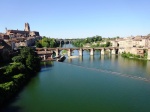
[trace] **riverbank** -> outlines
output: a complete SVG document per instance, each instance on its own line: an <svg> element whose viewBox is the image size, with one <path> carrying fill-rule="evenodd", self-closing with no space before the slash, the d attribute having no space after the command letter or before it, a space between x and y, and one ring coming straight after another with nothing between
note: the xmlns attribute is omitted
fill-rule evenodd
<svg viewBox="0 0 150 112"><path fill-rule="evenodd" d="M4 106L8 104L12 98L18 94L21 89L29 82L29 80L39 72L41 68L40 65L40 61L41 61L37 54L34 51L34 50L28 47L26 47L20 50L20 54L17 54L19 55L12 58L13 62L6 66L1 68L0 71L0 109Z"/></svg>
<svg viewBox="0 0 150 112"><path fill-rule="evenodd" d="M0 97L1 95L0 100L0 110L4 108L6 107L4 106L7 106L16 95L21 91L24 86L25 88L25 84L26 86L30 80L33 76L31 78L29 75L25 74L16 74L18 75L14 75L12 80L11 81L0 84Z"/></svg>
<svg viewBox="0 0 150 112"><path fill-rule="evenodd" d="M147 54L145 54L142 56L129 53L123 52L121 55L122 57L132 59L145 60L149 60L147 58Z"/></svg>

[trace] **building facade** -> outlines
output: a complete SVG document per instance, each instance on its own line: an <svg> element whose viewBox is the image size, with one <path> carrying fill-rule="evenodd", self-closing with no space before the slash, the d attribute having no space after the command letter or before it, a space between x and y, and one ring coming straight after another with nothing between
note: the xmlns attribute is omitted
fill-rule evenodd
<svg viewBox="0 0 150 112"><path fill-rule="evenodd" d="M6 27L6 33L0 33L0 38L4 40L5 42L10 43L10 44L12 47L12 49L22 46L31 46L35 44L35 41L42 39L42 37L41 37L39 32L37 31L32 31L31 32L29 23L25 23L25 27L24 30L17 30L19 29L15 30L8 30Z"/></svg>
<svg viewBox="0 0 150 112"><path fill-rule="evenodd" d="M144 49L149 48L150 48L150 37L148 36L138 36L134 37L133 36L125 38L120 38L113 41L111 41L112 45L112 47L119 47L119 54L123 53L124 52L128 52L130 53L139 55L140 53L140 55L144 53Z"/></svg>

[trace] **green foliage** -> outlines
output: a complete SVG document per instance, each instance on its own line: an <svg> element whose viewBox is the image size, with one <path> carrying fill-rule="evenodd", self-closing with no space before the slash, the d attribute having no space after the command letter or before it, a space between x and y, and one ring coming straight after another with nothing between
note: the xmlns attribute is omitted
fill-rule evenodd
<svg viewBox="0 0 150 112"><path fill-rule="evenodd" d="M28 47L25 47L20 50L20 54L17 56L13 57L13 59L12 59L15 63L9 66L7 71L8 73L12 71L12 70L15 71L11 68L15 67L13 66L18 67L16 69L20 70L19 67L23 67L21 69L25 70L24 69L25 66L26 71L38 72L40 69L40 61L41 61L36 52L35 53L33 49Z"/></svg>
<svg viewBox="0 0 150 112"><path fill-rule="evenodd" d="M108 47L112 44L108 41L107 40L106 44L101 44L100 47Z"/></svg>
<svg viewBox="0 0 150 112"><path fill-rule="evenodd" d="M108 42L110 41L106 42L106 47L109 47L110 46L110 42Z"/></svg>
<svg viewBox="0 0 150 112"><path fill-rule="evenodd" d="M17 74L19 75L14 75L13 77L14 79L18 79L24 76L23 74Z"/></svg>
<svg viewBox="0 0 150 112"><path fill-rule="evenodd" d="M12 80L12 78L15 74L24 73L25 73L26 68L25 67L23 64L19 63L13 63L9 65L5 67L4 66L1 70L0 68L1 75L0 73L0 83L2 83L7 82Z"/></svg>
<svg viewBox="0 0 150 112"><path fill-rule="evenodd" d="M7 82L0 84L0 105L1 107L3 103L10 98L11 95L12 97L13 91L12 93L13 89L14 85L15 86L13 81L8 81L10 82Z"/></svg>
<svg viewBox="0 0 150 112"><path fill-rule="evenodd" d="M13 63L7 66L6 67L6 72L5 70L4 75L9 75L9 76L20 73L23 73L25 69L25 66L21 63Z"/></svg>
<svg viewBox="0 0 150 112"><path fill-rule="evenodd" d="M7 83L0 84L0 88L2 88L6 90L8 90L14 85L13 81L9 81L11 82L5 82Z"/></svg>
<svg viewBox="0 0 150 112"><path fill-rule="evenodd" d="M42 48L42 45L40 41L41 40L37 41L36 40L35 46L38 48Z"/></svg>
<svg viewBox="0 0 150 112"><path fill-rule="evenodd" d="M79 40L77 40L73 42L73 45L77 47L83 47L83 46L85 43L85 41L81 39Z"/></svg>
<svg viewBox="0 0 150 112"><path fill-rule="evenodd" d="M17 54L19 55L12 58L14 59L12 59L14 62L0 69L0 101L0 106L7 100L14 95L25 82L37 72L40 70L40 59L37 54L34 50L28 47L23 47L25 48L21 48L20 53L21 54Z"/></svg>
<svg viewBox="0 0 150 112"><path fill-rule="evenodd" d="M23 58L19 55L20 56L16 56L12 58L13 62L17 62L15 63L19 62L23 62Z"/></svg>
<svg viewBox="0 0 150 112"><path fill-rule="evenodd" d="M128 52L129 53L124 52L120 55L123 57L128 58L140 59L138 58L144 59L148 59L146 57L148 56L146 54L143 56L132 54Z"/></svg>
<svg viewBox="0 0 150 112"><path fill-rule="evenodd" d="M88 37L84 39L80 39L73 42L73 45L77 47L83 47L85 44L95 42L102 41L102 37L97 35L96 36L90 37ZM97 47L99 47L99 45L96 45ZM94 47L95 45L93 45L91 46Z"/></svg>
<svg viewBox="0 0 150 112"><path fill-rule="evenodd" d="M54 38L50 38L43 36L45 37L41 38L43 39L36 42L36 47L41 48L41 47L45 47L49 48L50 46L50 48L59 47L59 45L55 39Z"/></svg>
<svg viewBox="0 0 150 112"><path fill-rule="evenodd" d="M29 72L33 71L31 72L36 72L40 70L40 59L37 54L38 53L34 52L34 50L28 47L25 47L20 50L20 54L17 56L13 57L13 59L12 60L17 63L21 63L26 67L26 71L31 71Z"/></svg>
<svg viewBox="0 0 150 112"><path fill-rule="evenodd" d="M62 50L62 54L66 54L67 52L67 50Z"/></svg>

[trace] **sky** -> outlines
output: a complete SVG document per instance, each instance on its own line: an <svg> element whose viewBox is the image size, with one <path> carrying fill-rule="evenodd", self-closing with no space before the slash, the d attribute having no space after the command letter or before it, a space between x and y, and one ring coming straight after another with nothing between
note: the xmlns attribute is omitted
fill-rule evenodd
<svg viewBox="0 0 150 112"><path fill-rule="evenodd" d="M15 29L24 30L24 25L27 21L30 25L30 29L33 31L39 31L41 36L45 36L53 38L82 38L91 37L97 35L104 37L115 37L117 36L124 37L140 35L146 35L150 33L150 10L149 3L150 5L150 0L0 0L0 32L5 32L5 28L10 29Z"/></svg>

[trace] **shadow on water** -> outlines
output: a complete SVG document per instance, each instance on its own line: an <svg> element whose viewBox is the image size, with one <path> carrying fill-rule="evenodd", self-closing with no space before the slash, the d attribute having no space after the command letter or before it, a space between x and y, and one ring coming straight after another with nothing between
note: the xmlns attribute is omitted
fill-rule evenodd
<svg viewBox="0 0 150 112"><path fill-rule="evenodd" d="M45 72L50 70L52 66L53 67L54 66L54 62L52 61L47 61L45 62L41 62L41 71L39 72Z"/></svg>
<svg viewBox="0 0 150 112"><path fill-rule="evenodd" d="M22 92L25 87L21 88L17 94L18 95L16 95L7 102L0 108L0 112L21 112L21 107L17 106L14 106L10 105L14 102L15 102L20 99L19 94L20 93Z"/></svg>
<svg viewBox="0 0 150 112"><path fill-rule="evenodd" d="M41 62L41 66L42 68L46 68L54 66L54 62L52 61L47 61L45 62Z"/></svg>
<svg viewBox="0 0 150 112"><path fill-rule="evenodd" d="M6 109L1 110L1 112L21 112L21 108L17 106L11 106Z"/></svg>
<svg viewBox="0 0 150 112"><path fill-rule="evenodd" d="M35 83L39 83L39 78L35 76L39 75L38 74L34 76L33 78L26 82L26 85L25 83L26 86L24 86L21 88L20 89L16 94L17 95L14 95L7 103L6 101L6 105L5 103L0 109L0 112L22 112L22 111L21 107L13 105L10 105L19 100L20 100L20 95L24 90L28 84L29 84L32 79L32 85L38 85ZM42 68L40 72L44 72L50 70L51 67L55 65L54 64L53 62L42 62L41 64L41 68Z"/></svg>
<svg viewBox="0 0 150 112"><path fill-rule="evenodd" d="M24 91L29 84L32 83L32 85L36 85L39 84L39 77L36 77L40 74L36 74L38 75L33 76L30 80L25 83L25 86L22 86L14 96L13 95L11 99L10 97L10 100L3 105L0 109L0 112L22 112L22 108L19 106L11 105L13 104L21 99L21 95L23 91L24 93Z"/></svg>

